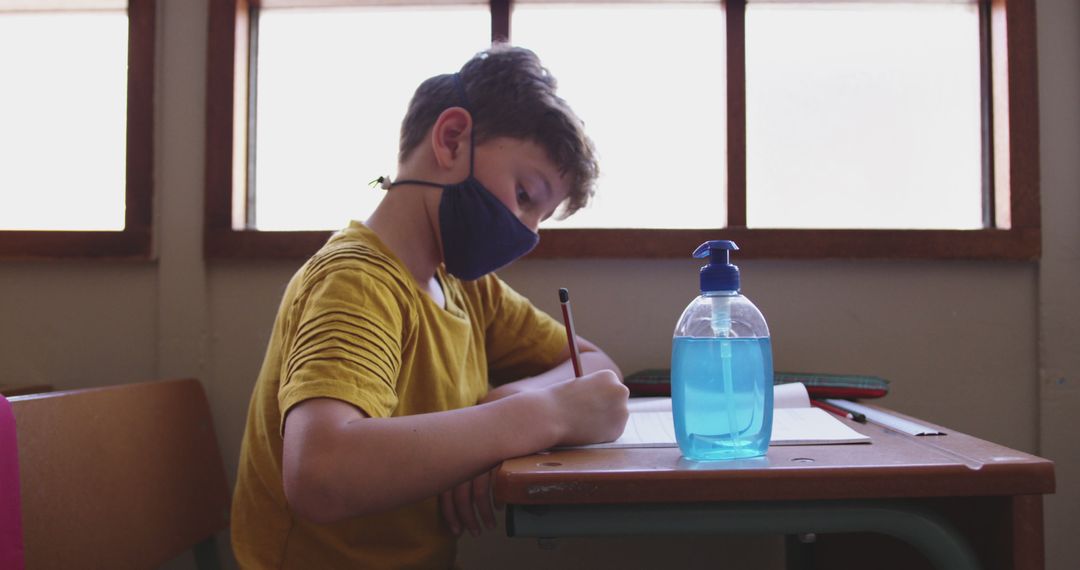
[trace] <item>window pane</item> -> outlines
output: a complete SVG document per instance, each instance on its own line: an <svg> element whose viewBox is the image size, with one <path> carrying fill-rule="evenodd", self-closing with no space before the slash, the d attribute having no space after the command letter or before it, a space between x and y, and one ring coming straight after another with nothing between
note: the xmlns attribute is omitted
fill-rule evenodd
<svg viewBox="0 0 1080 570"><path fill-rule="evenodd" d="M0 230L123 230L125 205L125 155L127 83L127 15L122 11L74 13L0 13L0 160Z"/></svg>
<svg viewBox="0 0 1080 570"><path fill-rule="evenodd" d="M982 228L982 183L978 9L973 3L867 4L750 3L746 13L748 223L749 227L965 229Z"/></svg>
<svg viewBox="0 0 1080 570"><path fill-rule="evenodd" d="M582 118L597 147L601 173L594 202L565 221L548 220L543 227L716 228L726 226L726 150L724 61L725 29L720 2L705 5L515 4L511 32L513 43L533 49L559 81L559 92Z"/></svg>
<svg viewBox="0 0 1080 570"><path fill-rule="evenodd" d="M412 94L422 81L437 74L456 72L472 55L490 45L490 22L487 6L402 8L381 7L313 10L262 10L259 25L255 189L255 228L262 230L317 230L342 228L351 219L364 220L382 198L383 190L370 188L367 183L381 175L395 175L400 125Z"/></svg>

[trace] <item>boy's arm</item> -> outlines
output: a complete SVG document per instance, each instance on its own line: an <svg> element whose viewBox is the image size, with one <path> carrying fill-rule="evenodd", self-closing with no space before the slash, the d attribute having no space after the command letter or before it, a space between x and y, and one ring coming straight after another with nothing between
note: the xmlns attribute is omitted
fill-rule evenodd
<svg viewBox="0 0 1080 570"><path fill-rule="evenodd" d="M495 527L490 490L490 473L485 472L470 481L462 482L454 488L444 491L440 496L440 508L444 518L456 535L465 527L475 535L479 534L482 523L489 528ZM531 390L539 390L574 377L574 371L568 347L564 347L558 358L561 364L539 375L506 383L492 389L479 403L483 404ZM614 361L594 344L581 337L577 337L578 352L583 373L587 375L600 370L608 370L614 373L621 383L623 375Z"/></svg>
<svg viewBox="0 0 1080 570"><path fill-rule="evenodd" d="M392 418L368 418L358 409L341 401L322 398L303 401L288 412L284 428L283 477L286 496L293 511L319 524L395 508L439 493L488 470L505 458L529 454L561 443L569 445L613 440L621 434L626 420L627 389L612 371L603 371L511 395L486 404L451 411Z"/></svg>
<svg viewBox="0 0 1080 570"><path fill-rule="evenodd" d="M517 393L546 387L551 385L574 377L574 372L570 357L569 347L564 347L558 359L561 364L545 372L535 376L503 384L489 391L482 402L490 402ZM621 371L612 359L594 344L586 339L579 336L577 342L579 357L584 375L601 370L612 370L621 381L623 377Z"/></svg>

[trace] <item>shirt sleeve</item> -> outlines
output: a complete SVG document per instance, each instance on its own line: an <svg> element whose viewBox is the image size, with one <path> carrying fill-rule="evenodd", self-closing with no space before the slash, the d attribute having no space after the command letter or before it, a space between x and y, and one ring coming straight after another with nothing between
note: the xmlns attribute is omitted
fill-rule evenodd
<svg viewBox="0 0 1080 570"><path fill-rule="evenodd" d="M485 345L488 362L490 380L496 385L539 374L560 364L560 357L567 346L567 338L564 325L536 307L532 303L494 275L488 275L478 286L486 300L484 304L487 309L485 335Z"/></svg>
<svg viewBox="0 0 1080 570"><path fill-rule="evenodd" d="M282 378L278 396L283 428L285 416L290 408L307 399L325 397L341 400L356 406L372 417L388 417L397 405L396 381L400 369L406 314L405 302L391 279L383 278L369 266L347 260L314 270L307 275L289 311L291 333L283 348Z"/></svg>

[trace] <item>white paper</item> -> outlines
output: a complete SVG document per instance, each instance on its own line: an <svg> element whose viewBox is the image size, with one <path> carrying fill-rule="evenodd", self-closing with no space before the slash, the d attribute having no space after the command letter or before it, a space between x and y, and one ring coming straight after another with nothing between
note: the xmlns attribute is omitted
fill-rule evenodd
<svg viewBox="0 0 1080 570"><path fill-rule="evenodd" d="M774 409L785 408L806 408L810 407L810 400L807 389L804 384L798 382L774 385Z"/></svg>
<svg viewBox="0 0 1080 570"><path fill-rule="evenodd" d="M803 408L781 408L774 410L772 430L770 445L800 445L856 443L869 442L871 438L854 430L824 410L814 407Z"/></svg>

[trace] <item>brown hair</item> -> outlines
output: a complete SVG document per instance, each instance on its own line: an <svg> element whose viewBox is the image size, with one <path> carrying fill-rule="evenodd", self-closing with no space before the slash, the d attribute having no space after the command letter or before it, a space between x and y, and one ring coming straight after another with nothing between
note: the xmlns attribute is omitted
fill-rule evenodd
<svg viewBox="0 0 1080 570"><path fill-rule="evenodd" d="M463 66L459 72L467 102L462 99L453 74L439 75L425 80L414 93L401 127L399 160L403 161L422 142L442 111L453 106L465 106L473 116L475 145L497 137L507 137L532 141L544 148L548 156L570 183L570 191L559 217L565 218L587 204L594 192L594 182L598 175L598 167L592 142L584 132L583 123L563 99L556 95L557 82L531 50L497 43L490 48L477 54Z"/></svg>

